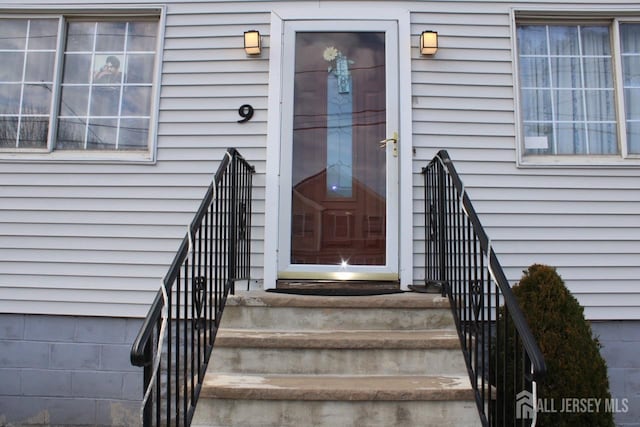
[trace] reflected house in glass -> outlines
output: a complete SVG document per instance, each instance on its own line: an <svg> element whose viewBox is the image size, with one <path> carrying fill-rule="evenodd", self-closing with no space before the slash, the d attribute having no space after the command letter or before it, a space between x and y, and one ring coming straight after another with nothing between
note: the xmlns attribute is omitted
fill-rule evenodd
<svg viewBox="0 0 640 427"><path fill-rule="evenodd" d="M325 169L317 174L297 184L293 189L292 239L291 262L298 264L330 264L339 265L343 262L347 262L351 265L377 265L384 264L386 255L385 240L386 225L385 220L385 197L353 177L351 196L347 197L334 197L326 187L329 172Z"/></svg>

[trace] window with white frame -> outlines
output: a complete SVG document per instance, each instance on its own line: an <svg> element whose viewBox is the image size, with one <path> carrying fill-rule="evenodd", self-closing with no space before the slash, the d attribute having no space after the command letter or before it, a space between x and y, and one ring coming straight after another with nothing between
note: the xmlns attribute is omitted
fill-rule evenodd
<svg viewBox="0 0 640 427"><path fill-rule="evenodd" d="M101 20L57 16L53 17L0 17L0 95L0 150L14 152L68 152L72 151L93 152L149 152L150 141L158 25L157 18L114 18Z"/></svg>
<svg viewBox="0 0 640 427"><path fill-rule="evenodd" d="M520 111L525 156L577 156L624 158L640 154L640 23L612 21L608 22L554 23L520 22L517 27L517 39L519 67Z"/></svg>

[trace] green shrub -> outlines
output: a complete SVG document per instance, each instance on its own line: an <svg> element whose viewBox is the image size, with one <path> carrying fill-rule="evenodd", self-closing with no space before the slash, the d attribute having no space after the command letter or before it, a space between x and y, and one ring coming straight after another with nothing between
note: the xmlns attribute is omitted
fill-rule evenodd
<svg viewBox="0 0 640 427"><path fill-rule="evenodd" d="M544 356L547 368L547 375L538 385L538 398L551 403L556 412L538 412L537 425L543 427L567 427L614 426L613 415L610 411L606 411L604 401L611 398L608 381L606 364L600 353L600 344L598 339L593 337L591 327L584 317L583 309L567 288L555 269L544 265L534 264L527 269L519 283L512 288L513 292L535 338ZM591 398L602 399L598 411L562 411L562 402L570 398Z"/></svg>

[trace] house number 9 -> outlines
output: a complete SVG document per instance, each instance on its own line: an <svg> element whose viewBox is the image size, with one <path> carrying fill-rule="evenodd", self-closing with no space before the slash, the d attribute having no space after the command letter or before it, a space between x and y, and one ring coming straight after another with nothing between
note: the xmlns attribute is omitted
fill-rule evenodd
<svg viewBox="0 0 640 427"><path fill-rule="evenodd" d="M239 123L244 123L248 121L252 118L254 113L254 109L251 105L247 104L243 104L238 110L238 114L243 118L237 121Z"/></svg>

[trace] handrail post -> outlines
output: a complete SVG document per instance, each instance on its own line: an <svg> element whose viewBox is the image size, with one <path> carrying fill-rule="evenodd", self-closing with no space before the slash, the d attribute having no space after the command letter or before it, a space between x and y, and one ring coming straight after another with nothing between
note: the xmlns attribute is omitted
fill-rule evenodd
<svg viewBox="0 0 640 427"><path fill-rule="evenodd" d="M430 183L430 175L428 167L423 167L422 171L424 188L424 201L425 223L425 277L427 284L429 280L433 280L433 252L432 254L433 246L433 234L430 233L433 229L432 220L435 216L433 212L433 207Z"/></svg>
<svg viewBox="0 0 640 427"><path fill-rule="evenodd" d="M439 266L439 279L442 284L442 294L443 296L447 293L446 261L447 257L446 250L446 225L445 221L446 197L446 188L445 184L446 174L443 164L439 164L438 171L438 209L439 211L437 216L438 236Z"/></svg>
<svg viewBox="0 0 640 427"><path fill-rule="evenodd" d="M231 282L230 292L233 296L235 293L236 265L236 252L238 232L237 227L237 157L234 151L232 157L230 166L231 168L231 174L230 221L230 236L228 256L228 278Z"/></svg>
<svg viewBox="0 0 640 427"><path fill-rule="evenodd" d="M247 249L246 260L247 258L246 273L247 277L250 277L251 271L251 253L250 249L252 236L251 234L253 206L252 205L253 174L256 170L252 168L248 170L248 183L247 206L246 205L247 213L247 222L246 226L247 228L245 238L247 239L247 243L246 247ZM247 292L250 288L250 280L247 280Z"/></svg>
<svg viewBox="0 0 640 427"><path fill-rule="evenodd" d="M144 359L143 378L144 390L147 390L147 388L151 382L153 373L152 374L153 369L152 365L153 363L153 355L152 342L150 339L144 347ZM145 404L143 411L143 417L142 421L143 423L143 427L152 426L153 410L153 400L149 399Z"/></svg>

